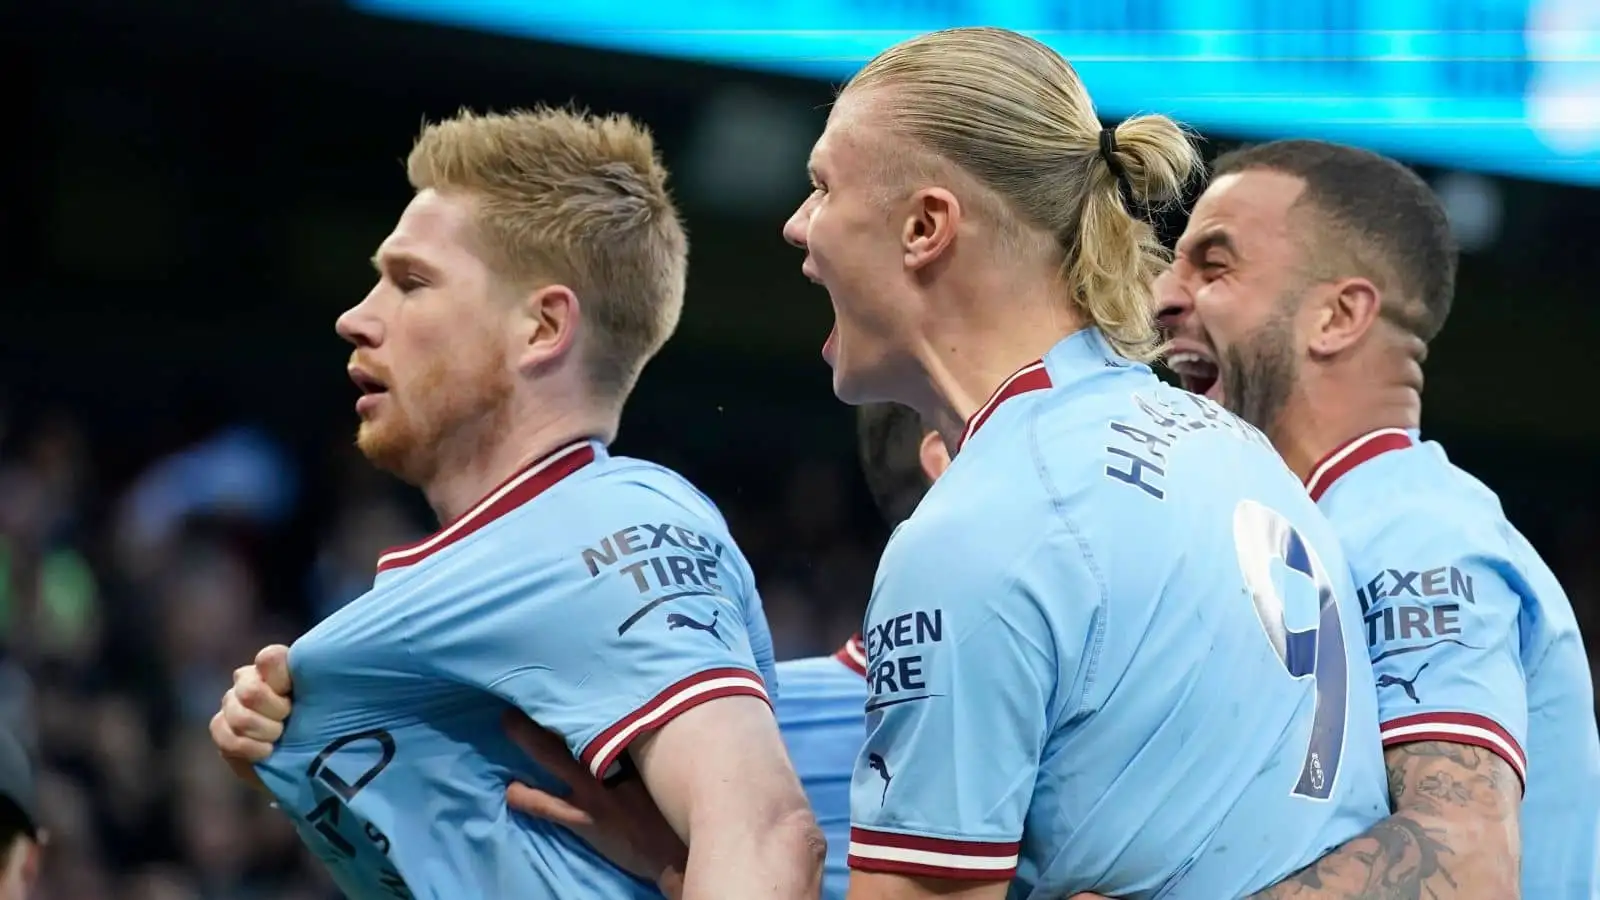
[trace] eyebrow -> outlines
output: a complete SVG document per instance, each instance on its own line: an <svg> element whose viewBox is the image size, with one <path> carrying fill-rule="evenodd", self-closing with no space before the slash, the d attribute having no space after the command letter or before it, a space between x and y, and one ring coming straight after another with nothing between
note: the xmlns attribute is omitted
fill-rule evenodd
<svg viewBox="0 0 1600 900"><path fill-rule="evenodd" d="M1221 249L1235 256L1239 255L1237 246L1228 232L1219 228L1207 232L1203 234L1181 250L1182 256L1191 257L1201 256L1211 249Z"/></svg>
<svg viewBox="0 0 1600 900"><path fill-rule="evenodd" d="M413 254L401 251L385 251L381 249L370 257L371 266L380 274L384 274L386 266L393 268L408 268L432 271L431 267L424 261Z"/></svg>

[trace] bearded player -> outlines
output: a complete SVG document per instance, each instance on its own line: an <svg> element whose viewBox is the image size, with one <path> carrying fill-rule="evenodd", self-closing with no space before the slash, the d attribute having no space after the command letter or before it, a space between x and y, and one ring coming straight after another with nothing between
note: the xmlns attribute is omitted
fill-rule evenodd
<svg viewBox="0 0 1600 900"><path fill-rule="evenodd" d="M783 739L827 845L821 896L825 900L843 900L847 892L851 778L865 733L864 705L867 693L864 646L859 633L829 656L782 661L775 667L784 689L774 705ZM660 872L680 871L687 851L648 798L628 789L628 783L603 788L571 755L562 739L519 716L508 723L511 737L562 786L556 791L520 784L509 787L508 801L513 808L575 830L592 846L604 848L610 858L646 879ZM858 419L858 447L864 476L880 513L892 528L904 521L951 461L939 434L925 427L916 413L895 403L862 406ZM291 712L290 686L282 681L262 681L252 672L247 706L233 707L244 731L271 736ZM885 768L882 772L886 788L893 776ZM269 659L267 669L276 678L275 662Z"/></svg>
<svg viewBox="0 0 1600 900"><path fill-rule="evenodd" d="M261 780L350 897L652 897L815 897L822 845L771 714L772 650L753 577L714 505L677 474L606 452L637 374L675 328L684 292L686 241L649 134L629 120L545 110L503 116L465 114L425 129L407 161L414 197L374 258L379 283L338 321L338 332L355 347L349 372L359 388L360 448L374 463L421 489L445 526L431 537L380 556L374 589L314 627L281 659L270 650L228 696L211 729L225 755L254 761ZM550 727L596 779L637 777L677 836L694 839L684 867L633 879L563 829L507 811L504 784L514 778L552 785L507 738L499 722L512 707ZM269 686L294 696L294 712L271 747L236 727L240 705Z"/></svg>
<svg viewBox="0 0 1600 900"><path fill-rule="evenodd" d="M1450 312L1457 256L1440 203L1422 180L1400 164L1364 150L1312 140L1262 144L1219 158L1211 183L1196 205L1161 291L1164 323L1173 338L1170 364L1188 387L1226 405L1266 433L1339 532L1359 588L1364 633L1378 681L1383 743L1395 815L1262 896L1276 898L1511 898L1519 895L1540 900L1589 900L1600 895L1600 760L1589 666L1569 600L1546 564L1507 519L1493 491L1451 463L1441 446L1420 437L1422 362Z"/></svg>

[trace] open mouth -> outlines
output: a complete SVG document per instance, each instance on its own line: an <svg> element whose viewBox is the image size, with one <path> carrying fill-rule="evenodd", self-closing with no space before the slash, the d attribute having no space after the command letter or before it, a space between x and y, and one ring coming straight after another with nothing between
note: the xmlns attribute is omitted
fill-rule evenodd
<svg viewBox="0 0 1600 900"><path fill-rule="evenodd" d="M1171 353L1164 363L1179 378L1181 386L1186 390L1196 394L1209 397L1219 381L1219 367L1211 355L1196 349L1183 349Z"/></svg>
<svg viewBox="0 0 1600 900"><path fill-rule="evenodd" d="M388 389L385 383L363 370L359 369L351 369L349 373L352 381L364 396L369 395L386 393Z"/></svg>

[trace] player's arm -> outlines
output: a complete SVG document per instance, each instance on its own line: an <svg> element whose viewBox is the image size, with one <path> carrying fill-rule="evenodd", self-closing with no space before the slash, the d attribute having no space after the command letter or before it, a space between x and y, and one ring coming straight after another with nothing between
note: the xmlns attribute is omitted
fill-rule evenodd
<svg viewBox="0 0 1600 900"><path fill-rule="evenodd" d="M816 898L826 846L791 765L770 708L763 700L748 696L733 696L700 704L635 742L628 751L664 818L690 847L681 896L687 898L757 897Z"/></svg>
<svg viewBox="0 0 1600 900"><path fill-rule="evenodd" d="M1371 654L1379 685L1379 706L1393 815L1283 882L1255 896L1275 900L1358 900L1404 896L1457 900L1502 900L1519 897L1520 853L1519 817L1526 763L1521 741L1526 727L1526 687L1520 661L1520 596L1512 585L1520 580L1493 551L1485 553L1436 554L1451 563L1418 569L1411 559L1363 580ZM1493 536L1475 541L1465 535L1467 546L1493 544ZM1410 555L1419 562L1430 560L1425 551Z"/></svg>
<svg viewBox="0 0 1600 900"><path fill-rule="evenodd" d="M956 553L920 528L886 553L867 618L868 735L852 780L849 900L914 900L931 897L985 900L1004 897L1018 864L1024 824L1057 697L1069 707L1083 691L1077 673L1098 620L1101 592L1076 548L1045 539L1014 553L991 553L977 547ZM1043 612L1046 588L1054 615Z"/></svg>
<svg viewBox="0 0 1600 900"><path fill-rule="evenodd" d="M570 790L564 798L520 783L508 788L508 801L514 809L566 826L621 867L651 881L669 898L738 896L815 898L820 885L820 866L827 849L802 794L797 803L789 783L795 779L765 703L739 695L703 703L635 742L628 752L647 791L629 778L607 788L569 754L561 739L521 716L507 723L513 739Z"/></svg>
<svg viewBox="0 0 1600 900"><path fill-rule="evenodd" d="M1510 765L1497 754L1478 746L1441 741L1425 741L1398 746L1385 752L1395 813L1287 880L1252 897L1256 900L1373 900L1395 897L1424 897L1459 900L1519 897L1519 815L1521 784Z"/></svg>
<svg viewBox="0 0 1600 900"><path fill-rule="evenodd" d="M921 900L925 898L941 898L945 900L1003 900L1007 896L1008 882L990 882L975 884L943 879L929 879L905 876L884 875L876 873L852 873L847 900L855 900L859 897L875 900Z"/></svg>

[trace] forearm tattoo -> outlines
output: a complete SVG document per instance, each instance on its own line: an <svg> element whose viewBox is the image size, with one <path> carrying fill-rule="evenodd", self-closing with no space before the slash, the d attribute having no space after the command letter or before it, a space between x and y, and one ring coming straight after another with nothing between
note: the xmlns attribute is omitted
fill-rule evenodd
<svg viewBox="0 0 1600 900"><path fill-rule="evenodd" d="M1393 814L1278 885L1251 896L1250 900L1463 900L1482 897L1516 897L1520 856L1518 826L1521 784L1510 766L1494 752L1473 746L1442 742L1423 742L1401 745L1385 752Z"/></svg>

